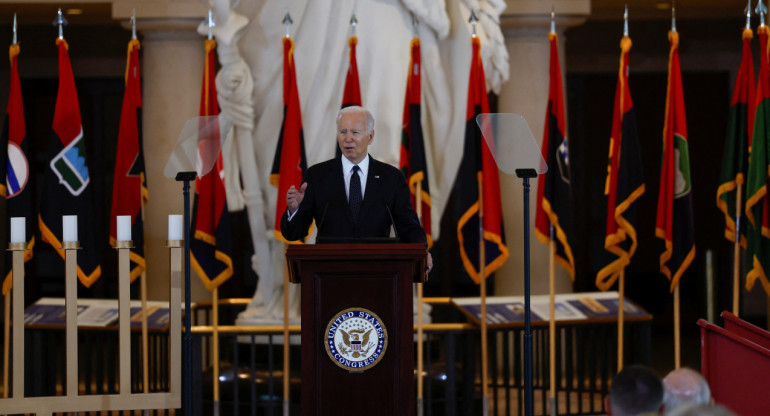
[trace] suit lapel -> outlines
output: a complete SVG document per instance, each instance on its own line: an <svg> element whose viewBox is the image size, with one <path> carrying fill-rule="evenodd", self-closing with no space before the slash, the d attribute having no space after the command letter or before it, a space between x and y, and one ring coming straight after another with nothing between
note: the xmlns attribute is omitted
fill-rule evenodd
<svg viewBox="0 0 770 416"><path fill-rule="evenodd" d="M332 200L347 201L344 177L343 178L342 165L341 161L338 157L335 164L333 164L332 181L333 184L332 191L335 194Z"/></svg>
<svg viewBox="0 0 770 416"><path fill-rule="evenodd" d="M382 181L381 179L382 171L380 162L373 159L370 154L369 170L367 176L366 186L364 196L362 203L362 213L369 212L375 212L371 210L378 208L377 207L379 203L379 195L381 195L380 189Z"/></svg>
<svg viewBox="0 0 770 416"><path fill-rule="evenodd" d="M344 221L347 223L350 230L354 230L358 227L352 222L352 212L349 205L347 195L347 190L345 186L344 175L341 160L342 155L335 159L337 163L333 164L332 181L334 184L332 189L334 194L331 199L334 201L342 201L342 205L344 210L339 213L345 212Z"/></svg>

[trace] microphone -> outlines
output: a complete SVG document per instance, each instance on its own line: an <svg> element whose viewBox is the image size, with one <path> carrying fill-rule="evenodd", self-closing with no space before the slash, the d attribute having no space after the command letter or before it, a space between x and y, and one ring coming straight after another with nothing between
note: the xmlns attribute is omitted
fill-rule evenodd
<svg viewBox="0 0 770 416"><path fill-rule="evenodd" d="M397 229L390 209L384 198L382 199L381 200L382 204L384 205L388 213L391 222L395 237L396 241L399 241L399 237Z"/></svg>

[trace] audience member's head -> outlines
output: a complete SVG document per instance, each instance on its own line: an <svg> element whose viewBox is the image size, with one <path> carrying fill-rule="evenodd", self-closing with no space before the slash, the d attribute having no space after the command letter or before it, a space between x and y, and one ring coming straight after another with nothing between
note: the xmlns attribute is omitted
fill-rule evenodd
<svg viewBox="0 0 770 416"><path fill-rule="evenodd" d="M666 416L735 416L735 413L734 413L725 407L717 404L698 404L690 402L678 406L671 411L666 411Z"/></svg>
<svg viewBox="0 0 770 416"><path fill-rule="evenodd" d="M661 380L651 368L640 365L628 365L613 378L608 399L605 399L605 410L612 416L634 416L642 414L659 414L662 405L664 392Z"/></svg>
<svg viewBox="0 0 770 416"><path fill-rule="evenodd" d="M711 398L711 394L709 386L707 382L700 373L688 368L680 368L672 371L663 379L663 383L665 391L664 399L665 409L668 413L684 403L705 404L709 403Z"/></svg>

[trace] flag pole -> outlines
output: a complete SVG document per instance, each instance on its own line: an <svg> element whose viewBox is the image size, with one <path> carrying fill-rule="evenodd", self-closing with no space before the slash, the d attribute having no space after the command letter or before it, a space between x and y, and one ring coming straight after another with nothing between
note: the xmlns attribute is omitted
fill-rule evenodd
<svg viewBox="0 0 770 416"><path fill-rule="evenodd" d="M283 301L283 357L283 404L284 416L289 416L289 372L290 368L289 361L290 346L289 341L289 296L288 292L289 288L289 280L287 266L286 262L284 262ZM284 244L285 252L287 248L287 244Z"/></svg>
<svg viewBox="0 0 770 416"><path fill-rule="evenodd" d="M423 416L423 392L424 387L423 372L423 359L424 355L423 332L423 283L419 281L416 285L417 295L417 380L417 416ZM422 201L421 194L422 190L421 181L417 181L416 186L415 209L421 225L422 223Z"/></svg>
<svg viewBox="0 0 770 416"><path fill-rule="evenodd" d="M423 332L424 328L423 323L423 282L416 283L417 297L417 383L417 416L422 416L424 412L424 381L423 377L424 369L424 337ZM417 181L415 192L415 207L419 222L422 226L423 219L422 202L422 181ZM416 16L412 13L412 21L413 37L418 38L418 31L417 27L418 23Z"/></svg>
<svg viewBox="0 0 770 416"><path fill-rule="evenodd" d="M140 275L140 293L142 316L141 324L142 342L143 381L143 393L149 393L149 371L148 322L147 291L147 273L145 268ZM143 199L139 199L142 201L142 208L139 213L142 217L142 224L145 224L144 204ZM133 25L132 26L132 38L136 40L135 23L135 18L132 14ZM149 415L149 410L145 409L143 415ZM140 190L140 198L144 198L142 196Z"/></svg>
<svg viewBox="0 0 770 416"><path fill-rule="evenodd" d="M4 296L4 337L3 348L4 346L3 355L3 376L4 398L9 398L9 352L10 344L9 346L10 330L10 301L11 291L9 290Z"/></svg>
<svg viewBox="0 0 770 416"><path fill-rule="evenodd" d="M289 363L290 347L289 318L289 284L288 263L284 261L283 266L283 416L289 416L290 404L290 393L289 389L290 385L290 361ZM282 22L285 27L285 38L291 38L291 33L290 28L293 23L287 6ZM284 244L284 254L287 250L289 244Z"/></svg>
<svg viewBox="0 0 770 416"><path fill-rule="evenodd" d="M680 286L678 280L674 289L674 346L675 370L681 367L681 361L680 316ZM675 8L672 3L672 21L671 32L675 34L676 30ZM670 128L674 129L673 124ZM678 48L677 50L677 57L678 55Z"/></svg>
<svg viewBox="0 0 770 416"><path fill-rule="evenodd" d="M481 300L480 308L481 316L480 329L481 333L482 371L482 392L483 416L489 415L489 398L487 389L488 379L488 352L486 299L485 250L483 231L484 206L483 205L483 175L479 175L477 180L478 184L478 206L479 228L479 258L480 262L479 269ZM477 37L476 28L477 16L472 8L469 20L472 27L472 38Z"/></svg>
<svg viewBox="0 0 770 416"><path fill-rule="evenodd" d="M624 349L624 306L625 266L620 270L619 281L618 317L618 323L617 356L617 371L620 372L623 368L624 359L623 355Z"/></svg>
<svg viewBox="0 0 770 416"><path fill-rule="evenodd" d="M140 279L141 321L142 347L143 393L149 393L149 371L148 336L148 323L147 292L147 276L146 269L141 272ZM136 20L135 9L132 9L132 15L130 19L132 28L132 40L137 40L136 27ZM144 214L144 201L140 186L140 193L139 197L141 202L140 214L142 218L142 224L144 224L145 217ZM146 415L150 412L146 410L142 413Z"/></svg>
<svg viewBox="0 0 770 416"><path fill-rule="evenodd" d="M9 398L9 375L10 331L11 289L4 296L4 328L3 371L3 378L4 398ZM17 45L17 20L16 13L14 13L13 28L13 40L12 45Z"/></svg>
<svg viewBox="0 0 770 416"><path fill-rule="evenodd" d="M219 364L219 330L218 325L219 317L218 308L219 310L218 299L218 286L212 290L212 354L213 376L213 388L214 410L214 415L218 416L220 412L220 397L219 374L220 369Z"/></svg>
<svg viewBox="0 0 770 416"><path fill-rule="evenodd" d="M554 240L554 225L550 224L550 231L549 256L549 301L550 305L549 322L549 358L550 402L550 415L555 416L556 414L556 336L555 307L555 271L554 267L555 261L556 244Z"/></svg>
<svg viewBox="0 0 770 416"><path fill-rule="evenodd" d="M551 221L549 232L549 301L550 305L549 324L549 365L550 395L549 401L550 403L550 416L556 416L557 412L556 405L556 334L555 311L555 268L554 270L556 247L555 238L555 227ZM551 13L551 20L550 33L556 35L555 14L555 8L552 4Z"/></svg>
<svg viewBox="0 0 770 416"><path fill-rule="evenodd" d="M674 290L674 329L675 365L675 369L680 368L681 364L680 324L680 288L678 283Z"/></svg>
<svg viewBox="0 0 770 416"><path fill-rule="evenodd" d="M211 289L212 301L212 346L211 357L212 361L213 393L213 406L214 416L219 416L220 410L219 365L219 331L218 324L219 320L218 287ZM206 22L208 27L207 38L210 41L214 40L213 29L216 25L213 13L213 9L209 8L207 15Z"/></svg>
<svg viewBox="0 0 770 416"><path fill-rule="evenodd" d="M740 280L740 225L742 205L741 193L742 191L742 184L738 183L736 191L736 211L735 230L734 253L733 276L733 308L732 313L737 317L739 316Z"/></svg>
<svg viewBox="0 0 770 416"><path fill-rule="evenodd" d="M489 415L489 398L487 386L488 384L488 348L487 325L486 292L485 259L485 247L483 235L483 220L484 216L483 197L483 179L481 174L478 179L479 207L478 213L479 219L479 250L480 264L479 268L481 301L481 318L480 329L481 333L482 371L482 384L483 416Z"/></svg>
<svg viewBox="0 0 770 416"><path fill-rule="evenodd" d="M618 318L618 322L617 361L617 371L619 372L623 369L624 356L623 358L624 344L624 303L625 281L625 264L620 271L619 280ZM624 14L624 24L623 37L626 38L629 36L628 21L628 8L626 3ZM621 115L623 110L622 99L623 99L621 94Z"/></svg>

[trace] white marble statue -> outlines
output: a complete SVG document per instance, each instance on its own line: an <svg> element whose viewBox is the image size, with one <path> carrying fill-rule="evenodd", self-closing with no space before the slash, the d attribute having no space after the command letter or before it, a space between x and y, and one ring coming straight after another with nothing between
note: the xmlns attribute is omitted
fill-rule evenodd
<svg viewBox="0 0 770 416"><path fill-rule="evenodd" d="M222 111L236 120L231 147L225 149L228 201L231 210L247 208L255 252L252 266L259 276L258 288L248 308L238 319L239 324L271 324L283 322L284 245L272 237L277 198L283 198L268 181L283 115L282 84L283 57L281 38L286 34L282 19L288 9L294 22L290 29L295 43L295 58L307 159L309 165L334 157L335 147L335 117L340 106L348 60L347 40L351 33L350 19L354 11L357 19L358 63L363 104L375 115L377 138L369 149L378 160L398 166L410 40L413 36L412 13L420 21L417 30L421 40L423 103L422 117L432 200L434 239L438 237L439 223L459 165L464 134L471 49L471 25L468 21L473 9L477 16L476 32L483 42L482 52L488 88L497 92L508 77L508 58L499 24L499 17L506 3L502 0L214 0L216 26L214 30L222 68L216 77ZM299 299L297 286L290 285L290 321L299 322Z"/></svg>

